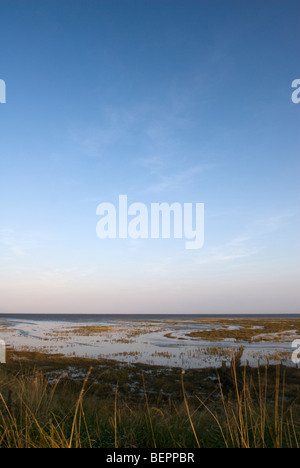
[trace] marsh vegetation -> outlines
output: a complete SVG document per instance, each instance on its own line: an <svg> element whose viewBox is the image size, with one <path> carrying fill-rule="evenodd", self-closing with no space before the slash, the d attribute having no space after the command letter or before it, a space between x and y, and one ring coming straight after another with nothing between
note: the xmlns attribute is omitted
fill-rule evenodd
<svg viewBox="0 0 300 468"><path fill-rule="evenodd" d="M145 448L243 447L299 447L300 435L299 419L300 415L299 370L280 366L259 366L255 369L241 366L239 354L232 355L230 368L191 370L184 372L180 368L173 369L138 365L124 365L112 361L86 360L58 355L50 357L41 353L20 352L9 350L7 366L0 366L0 447L62 447Z"/></svg>

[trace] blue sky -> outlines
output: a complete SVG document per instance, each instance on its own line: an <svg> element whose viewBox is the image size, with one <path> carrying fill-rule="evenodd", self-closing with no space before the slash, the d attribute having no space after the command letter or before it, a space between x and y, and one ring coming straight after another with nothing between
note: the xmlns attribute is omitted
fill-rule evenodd
<svg viewBox="0 0 300 468"><path fill-rule="evenodd" d="M291 82L300 76L297 48L300 5L298 0L192 0L20 1L2 0L0 8L0 34L1 46L0 77L7 85L7 104L0 104L0 296L0 312L157 313L299 313L299 116L300 106L291 102ZM200 251L186 251L182 240L99 240L96 235L96 206L102 202L117 202L119 194L127 194L130 202L205 202L205 246Z"/></svg>

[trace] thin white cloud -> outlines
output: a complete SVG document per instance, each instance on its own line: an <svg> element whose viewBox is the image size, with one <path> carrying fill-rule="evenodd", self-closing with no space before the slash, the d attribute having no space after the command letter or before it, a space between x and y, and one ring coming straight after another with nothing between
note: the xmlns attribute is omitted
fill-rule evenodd
<svg viewBox="0 0 300 468"><path fill-rule="evenodd" d="M194 179L205 171L215 166L209 165L202 164L204 165L199 165L188 168L169 175L159 175L158 178L159 180L148 186L146 189L147 192L161 192L165 190L180 188L183 184L187 185L192 182Z"/></svg>
<svg viewBox="0 0 300 468"><path fill-rule="evenodd" d="M272 215L265 216L255 220L252 224L252 228L258 233L262 234L268 234L276 231L282 228L286 222L290 219L295 217L299 212L298 208L293 210L289 210L279 213Z"/></svg>
<svg viewBox="0 0 300 468"><path fill-rule="evenodd" d="M209 248L206 255L202 256L196 260L197 265L204 264L214 264L227 262L231 262L236 260L245 259L253 256L259 253L261 249L257 247L251 245L252 241L250 237L239 237L233 239L225 244L215 247Z"/></svg>
<svg viewBox="0 0 300 468"><path fill-rule="evenodd" d="M13 231L9 229L1 229L0 232L0 245L2 245L3 246L5 251L11 255L18 256L24 256L25 254L24 250L23 249L19 244L16 239Z"/></svg>

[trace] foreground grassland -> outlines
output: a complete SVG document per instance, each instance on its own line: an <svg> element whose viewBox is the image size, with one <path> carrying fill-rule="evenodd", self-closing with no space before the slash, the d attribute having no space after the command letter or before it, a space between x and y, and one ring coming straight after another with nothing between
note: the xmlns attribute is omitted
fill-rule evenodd
<svg viewBox="0 0 300 468"><path fill-rule="evenodd" d="M8 364L0 366L0 447L113 447L139 448L250 447L299 447L300 437L300 374L298 369L269 366L254 369L241 367L238 354L233 356L231 367L220 369L189 370L184 373L179 369L170 369L151 366L122 364L113 361L67 358L60 355L52 356L29 352L19 352L10 350L8 356Z"/></svg>

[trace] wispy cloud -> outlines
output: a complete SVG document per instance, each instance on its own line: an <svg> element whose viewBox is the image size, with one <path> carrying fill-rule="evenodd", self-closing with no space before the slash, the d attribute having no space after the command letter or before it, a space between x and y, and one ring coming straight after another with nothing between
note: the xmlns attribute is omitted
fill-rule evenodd
<svg viewBox="0 0 300 468"><path fill-rule="evenodd" d="M69 130L69 135L83 154L100 157L105 155L109 149L110 155L115 147L131 147L135 149L134 153L137 159L153 162L155 157L158 164L158 159L170 158L179 152L182 141L180 132L195 126L195 122L189 115L191 107L194 102L194 94L196 90L187 96L185 92L177 90L175 95L171 89L162 102L152 102L146 99L141 103L130 106L123 106L99 105L99 115L97 121L92 124L84 124L80 122Z"/></svg>
<svg viewBox="0 0 300 468"><path fill-rule="evenodd" d="M289 210L274 214L272 214L267 216L261 217L253 221L252 225L250 227L258 234L262 235L271 233L277 231L282 228L287 221L295 217L299 213L299 209L292 209L294 210Z"/></svg>
<svg viewBox="0 0 300 468"><path fill-rule="evenodd" d="M20 257L25 255L25 253L23 249L19 244L19 243L16 239L13 231L9 229L0 229L0 245L4 246L5 251L12 255Z"/></svg>
<svg viewBox="0 0 300 468"><path fill-rule="evenodd" d="M214 166L206 165L199 165L195 166L167 175L161 174L157 175L158 181L148 186L146 189L147 192L161 192L168 189L175 189L181 187L182 185L186 185L192 182L197 176Z"/></svg>
<svg viewBox="0 0 300 468"><path fill-rule="evenodd" d="M94 278L97 273L97 268L85 268L77 266L66 268L48 268L42 267L38 268L33 266L30 263L25 265L6 269L0 272L1 284L19 284L53 286L70 286L85 283L89 283L93 277Z"/></svg>
<svg viewBox="0 0 300 468"><path fill-rule="evenodd" d="M218 263L231 262L236 260L248 258L253 256L259 253L261 249L257 247L252 245L252 239L247 237L238 237L220 246L212 247L208 249L206 255L199 258L196 261L197 264L213 264Z"/></svg>
<svg viewBox="0 0 300 468"><path fill-rule="evenodd" d="M268 245L266 242L267 237L284 228L285 225L288 220L294 218L297 214L299 210L289 210L262 217L256 217L244 230L247 234L242 236L236 237L229 241L221 245L213 246L202 251L196 261L197 265L202 264L218 264L240 260L255 256L262 253L262 251L267 251Z"/></svg>

